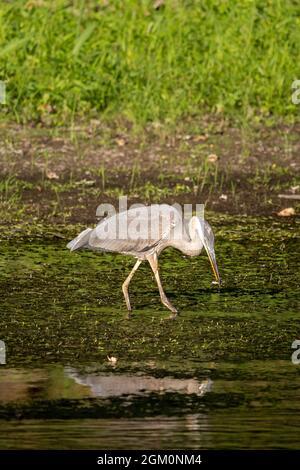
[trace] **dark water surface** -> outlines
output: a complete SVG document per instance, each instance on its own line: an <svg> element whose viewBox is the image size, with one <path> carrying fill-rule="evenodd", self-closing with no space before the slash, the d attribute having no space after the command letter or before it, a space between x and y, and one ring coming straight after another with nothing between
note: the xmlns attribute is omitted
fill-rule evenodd
<svg viewBox="0 0 300 470"><path fill-rule="evenodd" d="M142 265L131 284L131 299L135 309L131 320L127 319L120 285L134 263L133 259L111 254L69 253L65 248L65 241L58 236L3 238L0 247L0 339L6 344L6 365L0 365L0 448L120 449L145 448L300 448L300 366L291 362L293 340L300 339L299 264L300 260L299 235L299 221L285 222L263 219L217 217L212 222L217 234L216 252L224 284L220 290L211 284L212 278L207 258L203 255L190 259L173 250L165 251L160 259L162 281L171 301L179 308L180 314L175 321L169 320L169 314L160 303L156 287L149 268ZM116 363L108 361L108 356L118 358Z"/></svg>

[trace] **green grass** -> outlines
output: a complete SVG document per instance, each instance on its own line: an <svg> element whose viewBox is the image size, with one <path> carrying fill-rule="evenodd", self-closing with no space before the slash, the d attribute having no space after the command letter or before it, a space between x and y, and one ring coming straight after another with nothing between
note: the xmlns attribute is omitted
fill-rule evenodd
<svg viewBox="0 0 300 470"><path fill-rule="evenodd" d="M7 105L0 105L0 113L21 122L40 120L44 123L71 123L80 117L94 116L125 119L142 125L150 121L163 121L173 123L182 118L213 113L250 120L255 116L273 115L296 118L300 108L293 104L291 98L293 81L300 78L300 7L298 1L288 0L267 1L263 0L226 1L208 0L199 1L169 0L158 11L153 8L153 1L117 0L105 1L17 0L13 2L3 1L0 5L0 79L6 81Z"/></svg>

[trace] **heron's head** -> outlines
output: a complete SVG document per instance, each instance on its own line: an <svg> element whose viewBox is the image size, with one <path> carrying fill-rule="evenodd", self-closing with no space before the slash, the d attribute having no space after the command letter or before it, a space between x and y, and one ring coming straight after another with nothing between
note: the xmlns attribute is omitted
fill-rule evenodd
<svg viewBox="0 0 300 470"><path fill-rule="evenodd" d="M197 233L205 249L209 259L214 275L219 286L221 285L221 279L219 273L215 254L214 245L214 235L211 226L205 220L195 216L190 221L192 232Z"/></svg>

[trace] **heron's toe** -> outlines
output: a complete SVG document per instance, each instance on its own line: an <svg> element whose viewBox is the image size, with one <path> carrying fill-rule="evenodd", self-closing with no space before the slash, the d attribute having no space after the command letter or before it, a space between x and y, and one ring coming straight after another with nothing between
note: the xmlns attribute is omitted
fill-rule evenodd
<svg viewBox="0 0 300 470"><path fill-rule="evenodd" d="M177 317L178 312L176 310L176 313L174 312L171 313L169 317L170 320L175 320Z"/></svg>
<svg viewBox="0 0 300 470"><path fill-rule="evenodd" d="M175 305L170 304L169 307L172 313L176 315L178 312L177 308L175 307L173 306Z"/></svg>

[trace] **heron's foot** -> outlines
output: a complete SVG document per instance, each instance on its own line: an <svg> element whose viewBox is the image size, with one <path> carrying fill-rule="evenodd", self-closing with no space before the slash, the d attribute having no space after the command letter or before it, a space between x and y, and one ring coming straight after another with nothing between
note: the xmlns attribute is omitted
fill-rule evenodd
<svg viewBox="0 0 300 470"><path fill-rule="evenodd" d="M131 319L132 315L132 310L128 310L127 313L126 317L128 320Z"/></svg>
<svg viewBox="0 0 300 470"><path fill-rule="evenodd" d="M178 312L174 313L173 311L169 316L170 321L171 320L175 320L177 318Z"/></svg>
<svg viewBox="0 0 300 470"><path fill-rule="evenodd" d="M165 295L162 295L161 298L162 303L171 311L173 315L177 315L178 311L177 310Z"/></svg>
<svg viewBox="0 0 300 470"><path fill-rule="evenodd" d="M131 315L132 311L131 305L128 305L126 301L127 311L129 315L130 313Z"/></svg>
<svg viewBox="0 0 300 470"><path fill-rule="evenodd" d="M176 316L178 314L178 310L171 304L169 308L171 310L172 314Z"/></svg>

